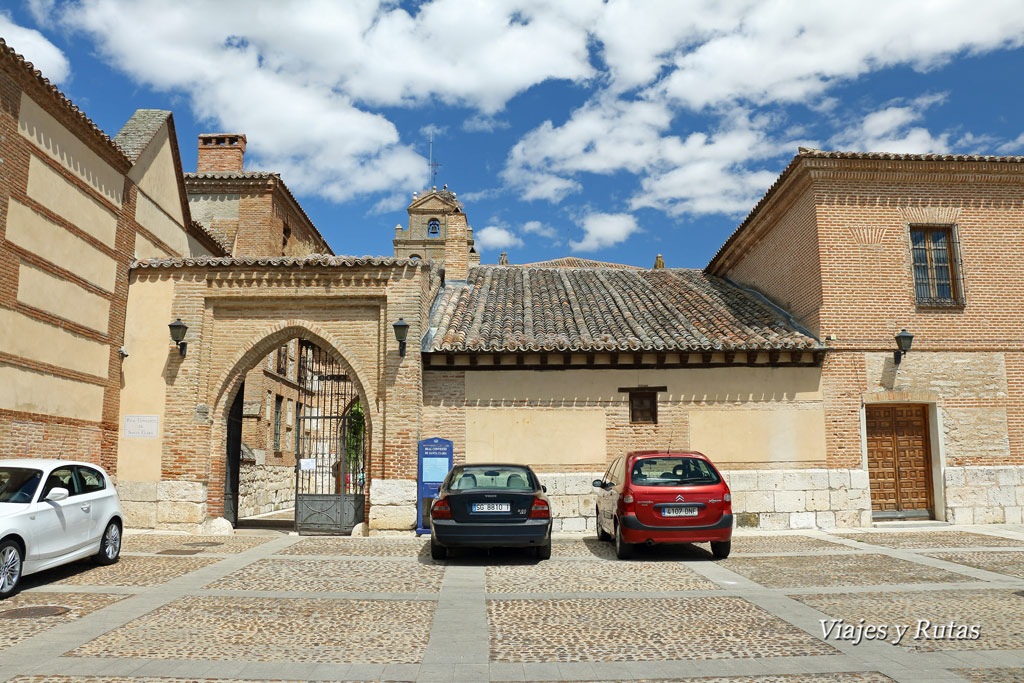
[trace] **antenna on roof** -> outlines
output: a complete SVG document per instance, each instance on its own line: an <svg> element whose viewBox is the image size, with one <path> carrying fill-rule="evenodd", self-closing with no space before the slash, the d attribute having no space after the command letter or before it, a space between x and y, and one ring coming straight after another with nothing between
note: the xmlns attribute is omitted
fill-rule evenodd
<svg viewBox="0 0 1024 683"><path fill-rule="evenodd" d="M428 175L430 176L431 182L427 185L430 187L436 188L436 183L437 169L443 165L438 162L434 161L432 152L433 146L433 133L431 130L429 140L429 146Z"/></svg>

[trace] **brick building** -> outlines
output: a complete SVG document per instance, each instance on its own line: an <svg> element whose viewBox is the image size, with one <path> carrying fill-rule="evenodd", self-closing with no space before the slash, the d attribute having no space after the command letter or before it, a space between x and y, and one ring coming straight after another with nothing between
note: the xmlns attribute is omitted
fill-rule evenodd
<svg viewBox="0 0 1024 683"><path fill-rule="evenodd" d="M6 324L0 355L0 456L73 454L102 464L116 477L131 526L191 529L225 527L221 517L288 506L288 489L315 474L323 479L310 504L341 495L376 529L410 529L415 521L416 446L421 438L451 438L457 461L512 460L535 465L550 490L561 530L594 528L590 482L620 453L638 447L704 450L727 471L740 523L768 528L862 526L879 517L921 517L966 522L1020 522L1024 496L1024 337L1017 289L1024 196L1024 157L852 154L803 149L704 270L641 269L571 258L520 266L481 266L464 208L447 188L414 194L407 228L395 230L392 257L336 257L277 174L244 170L245 135L203 134L196 174L182 174L171 113L140 109L112 140L20 58L4 46L0 52L0 312ZM365 437L356 468L345 421L358 402ZM912 349L896 363L894 335L904 328L915 336ZM188 327L183 349L169 339L167 323L178 318ZM334 403L308 407L329 386ZM325 420L305 432L298 424L308 416ZM406 324L408 343L395 339Z"/></svg>
<svg viewBox="0 0 1024 683"><path fill-rule="evenodd" d="M140 359L120 353L132 334L128 315L128 270L135 257L217 255L225 253L218 241L191 220L185 196L172 115L168 111L138 110L113 140L0 39L0 274L0 324L4 331L0 354L0 457L79 457L117 469L122 380L136 373Z"/></svg>

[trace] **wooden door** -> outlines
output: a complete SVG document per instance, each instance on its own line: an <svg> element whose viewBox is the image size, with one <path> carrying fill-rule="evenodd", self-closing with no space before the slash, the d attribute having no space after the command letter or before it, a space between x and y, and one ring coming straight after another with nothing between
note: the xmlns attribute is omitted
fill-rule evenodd
<svg viewBox="0 0 1024 683"><path fill-rule="evenodd" d="M879 405L866 407L868 463L873 512L878 517L930 517L933 507L927 407L920 405Z"/></svg>

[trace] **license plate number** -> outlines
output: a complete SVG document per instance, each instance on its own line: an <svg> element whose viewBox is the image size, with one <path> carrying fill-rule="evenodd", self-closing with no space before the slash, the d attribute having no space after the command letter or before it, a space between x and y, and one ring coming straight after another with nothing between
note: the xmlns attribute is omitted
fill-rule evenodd
<svg viewBox="0 0 1024 683"><path fill-rule="evenodd" d="M662 513L664 517L694 517L698 515L699 510L695 507L667 507L662 509Z"/></svg>
<svg viewBox="0 0 1024 683"><path fill-rule="evenodd" d="M472 511L478 513L482 512L486 513L503 512L510 512L510 503L475 503L473 506Z"/></svg>

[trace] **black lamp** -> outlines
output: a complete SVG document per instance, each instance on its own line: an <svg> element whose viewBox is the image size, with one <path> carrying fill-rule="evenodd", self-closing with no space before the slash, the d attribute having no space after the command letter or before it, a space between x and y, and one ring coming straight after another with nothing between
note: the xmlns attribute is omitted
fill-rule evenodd
<svg viewBox="0 0 1024 683"><path fill-rule="evenodd" d="M393 323L393 327L396 339L399 343L399 353L402 358L406 355L406 343L409 325L402 317L397 322Z"/></svg>
<svg viewBox="0 0 1024 683"><path fill-rule="evenodd" d="M176 320L168 325L172 341L174 341L177 346L182 357L186 356L187 342L183 341L188 328L186 324L182 322L180 318L177 318Z"/></svg>
<svg viewBox="0 0 1024 683"><path fill-rule="evenodd" d="M914 336L905 329L895 335L895 340L897 344L898 350L894 351L894 363L898 366L901 361L903 356L910 350Z"/></svg>

